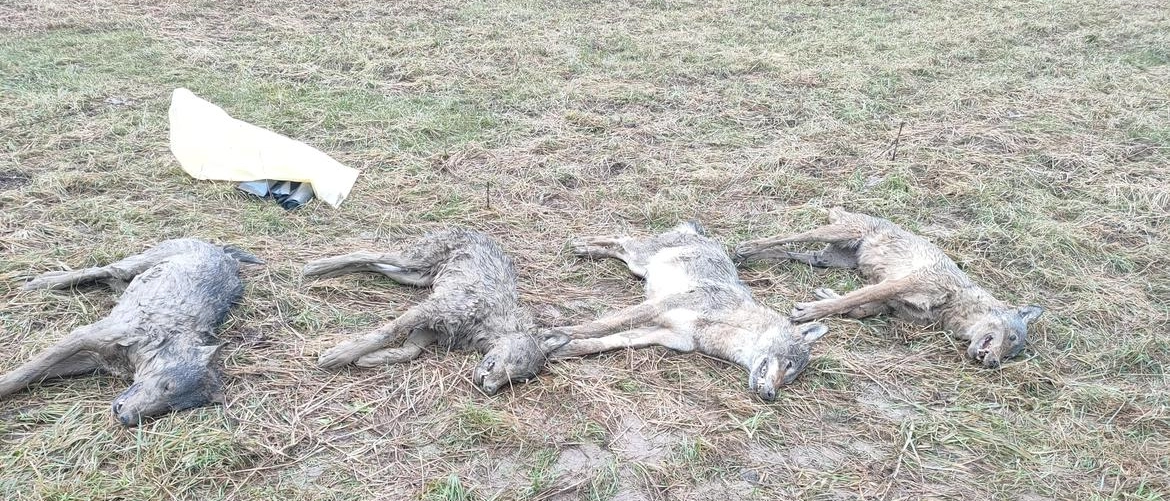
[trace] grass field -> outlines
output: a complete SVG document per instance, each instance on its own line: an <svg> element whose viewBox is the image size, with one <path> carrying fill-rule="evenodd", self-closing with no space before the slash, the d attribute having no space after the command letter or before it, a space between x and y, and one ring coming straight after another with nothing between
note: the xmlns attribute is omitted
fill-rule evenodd
<svg viewBox="0 0 1170 501"><path fill-rule="evenodd" d="M112 420L108 403L128 383L97 376L46 384L0 401L0 499L461 500L1003 499L1170 499L1170 11L1162 0L918 1L494 1L180 2L39 0L0 3L0 300L0 370L8 371L70 330L108 313L116 297L102 288L60 293L20 291L26 278L43 271L103 264L168 237L195 236L248 248L269 263L246 271L247 295L224 327L227 404L168 416L127 431ZM1022 359L991 372L962 359L965 346L932 329L888 319L832 320L807 372L773 404L750 396L742 370L715 360L658 349L619 352L556 364L534 381L490 398L475 392L469 376L478 354L428 352L411 365L330 373L315 369L316 354L343 338L373 328L420 299L424 292L365 275L305 283L299 268L308 259L387 244L394 236L457 223L493 234L517 257L524 296L546 324L574 323L640 300L642 288L617 263L576 260L564 251L571 236L624 232L646 234L694 217L727 244L819 225L833 204L886 217L928 236L1000 299L1046 305ZM364 173L340 210L318 203L294 212L246 198L228 183L192 181L168 152L166 111L172 88L186 86L235 116L308 142ZM742 270L760 300L783 312L819 287L856 288L855 274L781 263Z"/></svg>

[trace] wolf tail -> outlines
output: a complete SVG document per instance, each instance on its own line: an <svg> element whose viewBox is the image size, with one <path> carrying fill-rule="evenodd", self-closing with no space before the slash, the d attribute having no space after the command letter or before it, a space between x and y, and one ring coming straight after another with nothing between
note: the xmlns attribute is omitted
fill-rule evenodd
<svg viewBox="0 0 1170 501"><path fill-rule="evenodd" d="M256 256L240 248L232 246L223 246L223 251L230 256L240 262L254 264L266 264L263 260Z"/></svg>

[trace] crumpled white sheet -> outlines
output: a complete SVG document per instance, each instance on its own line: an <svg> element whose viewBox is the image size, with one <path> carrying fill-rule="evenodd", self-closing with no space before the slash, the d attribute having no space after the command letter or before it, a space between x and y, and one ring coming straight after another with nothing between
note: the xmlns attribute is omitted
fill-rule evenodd
<svg viewBox="0 0 1170 501"><path fill-rule="evenodd" d="M342 164L312 146L257 126L232 118L220 107L200 98L184 87L173 90L169 113L171 150L185 171L196 179L236 181L250 181L266 179L309 182L316 196L336 208L348 195L360 172Z"/></svg>

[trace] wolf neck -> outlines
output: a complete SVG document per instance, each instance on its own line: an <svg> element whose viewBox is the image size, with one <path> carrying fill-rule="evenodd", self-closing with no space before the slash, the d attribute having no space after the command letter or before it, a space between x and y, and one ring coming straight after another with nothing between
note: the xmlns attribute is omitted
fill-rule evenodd
<svg viewBox="0 0 1170 501"><path fill-rule="evenodd" d="M753 369L752 365L760 354L758 346L760 339L768 329L787 319L767 308L757 306L754 310L738 317L725 319L720 322L723 332L718 334L718 338L712 346L721 358L738 364L750 371Z"/></svg>
<svg viewBox="0 0 1170 501"><path fill-rule="evenodd" d="M950 331L957 336L964 336L967 327L971 325L975 320L991 311L1005 308L1006 304L995 298L987 291L972 283L971 287L958 289L940 310L940 321L944 329Z"/></svg>
<svg viewBox="0 0 1170 501"><path fill-rule="evenodd" d="M177 358L188 356L186 343L178 340L156 339L139 341L126 347L126 357L133 372L133 378L136 380L149 375L165 372L169 364L174 362Z"/></svg>

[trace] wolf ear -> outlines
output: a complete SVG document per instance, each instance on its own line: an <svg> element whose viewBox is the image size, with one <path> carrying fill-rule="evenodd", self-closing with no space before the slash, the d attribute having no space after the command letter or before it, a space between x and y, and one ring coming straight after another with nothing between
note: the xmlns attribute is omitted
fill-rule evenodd
<svg viewBox="0 0 1170 501"><path fill-rule="evenodd" d="M544 329L541 333L541 348L546 354L552 352L569 343L571 338L559 330L551 329Z"/></svg>
<svg viewBox="0 0 1170 501"><path fill-rule="evenodd" d="M1028 305L1026 306L1021 306L1016 308L1016 311L1020 318L1026 325L1030 324L1040 317L1045 310L1043 307L1036 305Z"/></svg>
<svg viewBox="0 0 1170 501"><path fill-rule="evenodd" d="M797 326L799 330L799 336L805 344L809 344L819 339L828 332L828 328L819 322L809 322Z"/></svg>
<svg viewBox="0 0 1170 501"><path fill-rule="evenodd" d="M205 363L210 364L227 343L222 343L222 344L202 346L196 348L199 358Z"/></svg>

